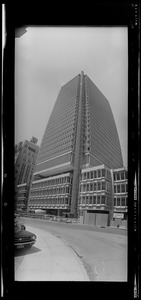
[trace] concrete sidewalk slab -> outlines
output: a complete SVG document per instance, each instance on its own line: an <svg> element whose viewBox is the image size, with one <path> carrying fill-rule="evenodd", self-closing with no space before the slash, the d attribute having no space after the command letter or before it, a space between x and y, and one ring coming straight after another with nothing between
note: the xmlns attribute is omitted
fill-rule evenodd
<svg viewBox="0 0 141 300"><path fill-rule="evenodd" d="M55 236L42 230L30 227L27 227L27 230L33 232L37 235L37 240L34 246L33 246L28 250L24 250L22 257L15 257L15 280L18 281L90 281L84 267L81 261L77 256L73 250L67 246L64 242Z"/></svg>

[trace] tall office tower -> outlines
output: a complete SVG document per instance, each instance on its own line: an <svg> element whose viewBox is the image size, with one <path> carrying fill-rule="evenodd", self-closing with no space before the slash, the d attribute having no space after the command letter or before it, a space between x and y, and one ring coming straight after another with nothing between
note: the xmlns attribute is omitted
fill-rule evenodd
<svg viewBox="0 0 141 300"><path fill-rule="evenodd" d="M36 145L38 140L36 138L32 137L31 141L26 140L22 142L15 146L15 208L22 208L26 209L27 207L28 194L31 181L33 174L34 169L39 148L39 147L40 146Z"/></svg>
<svg viewBox="0 0 141 300"><path fill-rule="evenodd" d="M48 179L67 173L70 178L71 185L69 191L68 199L65 207L71 209L71 213L75 216L77 213L78 199L81 170L87 167L94 167L105 164L109 169L120 168L124 165L123 164L119 139L113 115L108 101L87 75L82 72L64 85L61 89L52 112L48 123L44 133L37 160L33 184L34 186L44 181L44 187ZM58 206L61 204L60 199L66 194L54 194L54 197L61 197L59 198L54 198ZM34 189L32 189L31 203L38 203L39 198L34 197ZM46 202L44 197L44 206L49 208L48 204L53 202ZM56 180L54 184L58 184Z"/></svg>

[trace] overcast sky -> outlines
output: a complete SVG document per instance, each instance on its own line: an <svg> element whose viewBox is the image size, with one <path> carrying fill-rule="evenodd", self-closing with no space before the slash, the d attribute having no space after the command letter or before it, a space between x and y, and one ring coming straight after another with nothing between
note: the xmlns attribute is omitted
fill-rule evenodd
<svg viewBox="0 0 141 300"><path fill-rule="evenodd" d="M119 135L123 157L124 165L127 166L127 140L128 84L128 51L127 28L125 27L40 27L26 27L27 32L19 38L15 38L15 143L28 139L34 136L38 138L38 144L40 145L47 123L61 87L62 86L82 71L87 74L108 100L111 106Z"/></svg>

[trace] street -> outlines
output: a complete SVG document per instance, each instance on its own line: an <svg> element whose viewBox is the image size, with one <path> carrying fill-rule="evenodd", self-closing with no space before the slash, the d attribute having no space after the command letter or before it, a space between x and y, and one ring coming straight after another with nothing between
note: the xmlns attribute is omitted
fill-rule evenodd
<svg viewBox="0 0 141 300"><path fill-rule="evenodd" d="M82 263L87 273L88 277L90 281L127 281L127 232L124 230L115 229L111 228L103 228L77 224L65 224L53 221L41 220L37 220L26 218L19 218L20 221L28 227L28 226L39 230L47 234L51 233L52 234L66 245L67 249L71 249L74 254ZM24 258L25 252L21 249L21 253L15 257L15 270L21 264ZM36 247L30 249L31 253L39 250ZM40 236L37 236L37 242L40 238ZM28 267L27 270L28 273Z"/></svg>

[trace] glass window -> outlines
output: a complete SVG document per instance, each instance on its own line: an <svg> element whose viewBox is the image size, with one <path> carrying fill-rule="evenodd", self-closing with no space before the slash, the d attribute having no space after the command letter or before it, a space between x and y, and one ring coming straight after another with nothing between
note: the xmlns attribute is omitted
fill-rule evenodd
<svg viewBox="0 0 141 300"><path fill-rule="evenodd" d="M124 180L125 178L124 173L121 173L121 180Z"/></svg>
<svg viewBox="0 0 141 300"><path fill-rule="evenodd" d="M94 178L97 178L97 171L94 171Z"/></svg>
<svg viewBox="0 0 141 300"><path fill-rule="evenodd" d="M102 190L105 190L105 182L102 182Z"/></svg>
<svg viewBox="0 0 141 300"><path fill-rule="evenodd" d="M116 185L114 185L114 193L116 193Z"/></svg>
<svg viewBox="0 0 141 300"><path fill-rule="evenodd" d="M87 184L87 191L89 191L89 184Z"/></svg>
<svg viewBox="0 0 141 300"><path fill-rule="evenodd" d="M100 204L100 195L98 195L97 198L97 204Z"/></svg>
<svg viewBox="0 0 141 300"><path fill-rule="evenodd" d="M86 192L86 184L84 184L83 187L83 191Z"/></svg>
<svg viewBox="0 0 141 300"><path fill-rule="evenodd" d="M121 200L121 206L125 206L125 197L122 197Z"/></svg>
<svg viewBox="0 0 141 300"><path fill-rule="evenodd" d="M97 183L95 181L94 186L94 191L98 190L97 189Z"/></svg>
<svg viewBox="0 0 141 300"><path fill-rule="evenodd" d="M114 181L116 181L116 174L114 174Z"/></svg>
<svg viewBox="0 0 141 300"><path fill-rule="evenodd" d="M105 195L102 195L101 204L105 204Z"/></svg>
<svg viewBox="0 0 141 300"><path fill-rule="evenodd" d="M117 193L120 193L120 185L117 185Z"/></svg>
<svg viewBox="0 0 141 300"><path fill-rule="evenodd" d="M93 179L93 171L90 172L91 179Z"/></svg>
<svg viewBox="0 0 141 300"><path fill-rule="evenodd" d="M68 198L65 199L65 204L68 204Z"/></svg>
<svg viewBox="0 0 141 300"><path fill-rule="evenodd" d="M85 197L83 196L82 200L82 204L85 204Z"/></svg>
<svg viewBox="0 0 141 300"><path fill-rule="evenodd" d="M87 172L87 179L89 179L89 172Z"/></svg>
<svg viewBox="0 0 141 300"><path fill-rule="evenodd" d="M98 182L98 190L102 189L101 188L101 182Z"/></svg>
<svg viewBox="0 0 141 300"><path fill-rule="evenodd" d="M90 186L90 191L93 191L93 183L91 183Z"/></svg>
<svg viewBox="0 0 141 300"><path fill-rule="evenodd" d="M102 177L105 177L105 169L102 169Z"/></svg>
<svg viewBox="0 0 141 300"><path fill-rule="evenodd" d="M92 196L90 196L90 199L89 204L92 204Z"/></svg>
<svg viewBox="0 0 141 300"><path fill-rule="evenodd" d="M89 204L89 198L90 197L86 196L86 204Z"/></svg>
<svg viewBox="0 0 141 300"><path fill-rule="evenodd" d="M117 206L120 206L120 198L117 198Z"/></svg>
<svg viewBox="0 0 141 300"><path fill-rule="evenodd" d="M121 174L117 173L117 180L120 180L120 175Z"/></svg>
<svg viewBox="0 0 141 300"><path fill-rule="evenodd" d="M116 198L114 198L114 206L116 206Z"/></svg>
<svg viewBox="0 0 141 300"><path fill-rule="evenodd" d="M93 204L96 204L96 196L93 196Z"/></svg>
<svg viewBox="0 0 141 300"><path fill-rule="evenodd" d="M101 177L101 170L98 170L98 177Z"/></svg>
<svg viewBox="0 0 141 300"><path fill-rule="evenodd" d="M125 184L121 184L121 192L125 192Z"/></svg>

